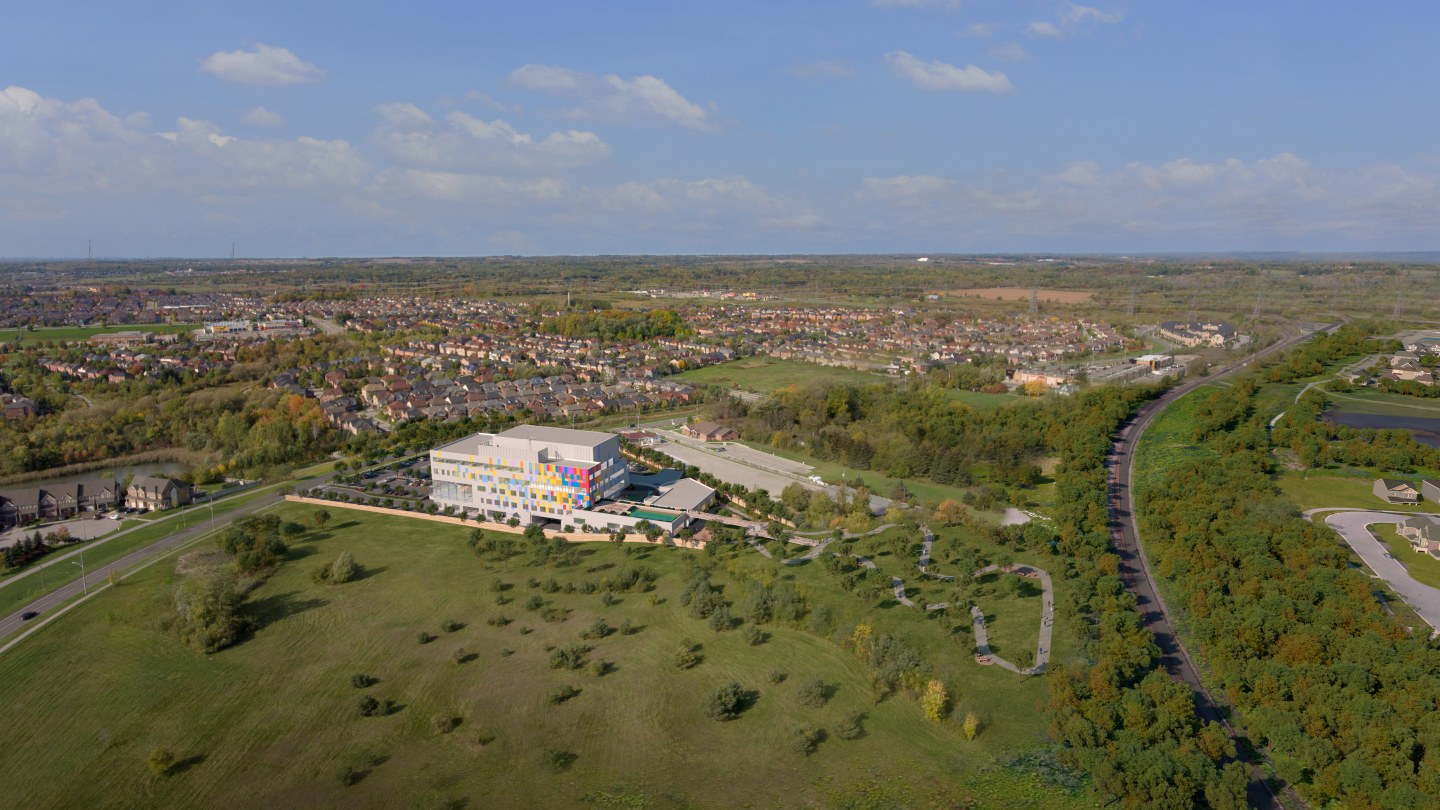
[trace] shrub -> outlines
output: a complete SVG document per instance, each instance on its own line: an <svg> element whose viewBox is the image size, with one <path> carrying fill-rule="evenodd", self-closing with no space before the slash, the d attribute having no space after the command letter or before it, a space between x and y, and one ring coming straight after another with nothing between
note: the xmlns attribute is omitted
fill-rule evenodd
<svg viewBox="0 0 1440 810"><path fill-rule="evenodd" d="M707 695L704 702L704 712L706 716L718 721L727 721L735 719L738 715L743 697L743 690L739 683L733 681L714 690Z"/></svg>
<svg viewBox="0 0 1440 810"><path fill-rule="evenodd" d="M455 632L461 628L461 625L457 622L451 619L446 619L441 624L442 631L449 633Z"/></svg>
<svg viewBox="0 0 1440 810"><path fill-rule="evenodd" d="M692 668L699 663L699 656L694 650L687 647L683 647L676 652L674 659L674 665L679 669L683 670Z"/></svg>
<svg viewBox="0 0 1440 810"><path fill-rule="evenodd" d="M432 728L437 735L441 735L448 734L460 725L460 719L452 715L445 714L443 715L436 715L431 718L431 722Z"/></svg>
<svg viewBox="0 0 1440 810"><path fill-rule="evenodd" d="M469 655L466 649L462 647L463 648L457 648L453 650L451 656L453 661L457 664L463 664Z"/></svg>
<svg viewBox="0 0 1440 810"><path fill-rule="evenodd" d="M765 637L764 633L758 625L751 624L746 626L742 632L742 638L749 646L756 646L762 643Z"/></svg>
<svg viewBox="0 0 1440 810"><path fill-rule="evenodd" d="M583 665L583 658L586 648L581 645L571 645L563 648L557 648L551 652L549 663L550 669L562 669L577 670Z"/></svg>
<svg viewBox="0 0 1440 810"><path fill-rule="evenodd" d="M728 630L733 626L733 619L727 607L722 605L714 609L710 616L708 622L710 629L717 632Z"/></svg>
<svg viewBox="0 0 1440 810"><path fill-rule="evenodd" d="M504 627L511 621L502 614L496 614L486 619L488 625L495 627Z"/></svg>
<svg viewBox="0 0 1440 810"><path fill-rule="evenodd" d="M589 669L590 674L596 677L600 677L606 674L609 670L610 664L602 659L596 659L590 664Z"/></svg>
<svg viewBox="0 0 1440 810"><path fill-rule="evenodd" d="M664 600L660 598L657 594L652 593L649 597L649 603L652 607L660 605Z"/></svg>
<svg viewBox="0 0 1440 810"><path fill-rule="evenodd" d="M553 608L546 608L540 612L540 616L547 622L552 623L564 621L567 617L569 611Z"/></svg>
<svg viewBox="0 0 1440 810"><path fill-rule="evenodd" d="M578 587L578 592L587 595L592 594L597 590L597 586L592 581L585 580L580 583Z"/></svg>
<svg viewBox="0 0 1440 810"><path fill-rule="evenodd" d="M619 633L623 635L633 635L638 629L630 618L625 618L619 626Z"/></svg>
<svg viewBox="0 0 1440 810"><path fill-rule="evenodd" d="M526 635L532 632L528 627L523 626L518 628L518 632L522 635Z"/></svg>
<svg viewBox="0 0 1440 810"><path fill-rule="evenodd" d="M499 593L505 590L505 583L500 578L496 578L491 581L489 588L491 592Z"/></svg>
<svg viewBox="0 0 1440 810"><path fill-rule="evenodd" d="M547 701L548 705L559 705L579 694L580 691L569 685L562 685L552 690L547 697Z"/></svg>
<svg viewBox="0 0 1440 810"><path fill-rule="evenodd" d="M547 593L554 593L560 590L560 587L556 580L553 578L547 578L540 586L540 591Z"/></svg>
<svg viewBox="0 0 1440 810"><path fill-rule="evenodd" d="M366 688L372 684L373 680L367 674L353 674L351 680L352 685L354 688L361 689Z"/></svg>
<svg viewBox="0 0 1440 810"><path fill-rule="evenodd" d="M812 674L804 679L797 685L796 692L797 700L804 705L817 708L825 705L828 699L825 686L821 678L817 675Z"/></svg>
<svg viewBox="0 0 1440 810"><path fill-rule="evenodd" d="M365 695L359 699L357 707L357 715L360 717L369 717L376 716L380 711L380 704L377 699L369 695Z"/></svg>
<svg viewBox="0 0 1440 810"><path fill-rule="evenodd" d="M312 582L319 584L329 583L333 575L333 563L324 563L313 570L311 576Z"/></svg>
<svg viewBox="0 0 1440 810"><path fill-rule="evenodd" d="M338 771L336 776L339 783L343 786L348 787L353 785L359 780L359 774L351 765L344 765Z"/></svg>
<svg viewBox="0 0 1440 810"><path fill-rule="evenodd" d="M435 638L426 631L421 631L417 633L417 643L422 645L427 644Z"/></svg>
<svg viewBox="0 0 1440 810"><path fill-rule="evenodd" d="M332 565L331 582L338 584L348 582L356 576L358 569L349 551L342 551Z"/></svg>
<svg viewBox="0 0 1440 810"><path fill-rule="evenodd" d="M541 751L539 762L542 768L555 772L559 772L563 770L576 758L574 754L551 748L546 748Z"/></svg>
<svg viewBox="0 0 1440 810"><path fill-rule="evenodd" d="M968 740L974 740L980 726L980 718L972 711L967 713L963 725L963 731Z"/></svg>
<svg viewBox="0 0 1440 810"><path fill-rule="evenodd" d="M499 654L503 657L508 657L514 653L514 651L508 648L502 648Z"/></svg>
<svg viewBox="0 0 1440 810"><path fill-rule="evenodd" d="M539 582L535 577L531 577L527 579L526 586L533 589L539 587Z"/></svg>
<svg viewBox="0 0 1440 810"><path fill-rule="evenodd" d="M572 594L576 592L576 586L572 583L567 582L562 588L562 592L566 594Z"/></svg>
<svg viewBox="0 0 1440 810"><path fill-rule="evenodd" d="M600 601L603 605L607 607L614 605L619 601L609 590L602 594Z"/></svg>
<svg viewBox="0 0 1440 810"><path fill-rule="evenodd" d="M498 606L502 606L510 600L507 600L503 593L497 593L494 597L493 602Z"/></svg>
<svg viewBox="0 0 1440 810"><path fill-rule="evenodd" d="M809 727L802 727L797 729L792 739L791 750L802 755L809 755L815 751L824 734L822 730Z"/></svg>
<svg viewBox="0 0 1440 810"><path fill-rule="evenodd" d="M153 777L159 779L168 777L175 762L175 756L171 750L161 747L155 747L150 753L147 759L147 765Z"/></svg>
<svg viewBox="0 0 1440 810"><path fill-rule="evenodd" d="M778 684L782 682L787 678L786 673L778 669L771 668L767 670L766 675L767 680L773 684Z"/></svg>
<svg viewBox="0 0 1440 810"><path fill-rule="evenodd" d="M579 636L583 639L601 639L607 636L610 632L610 628L603 619L597 618L590 628L581 632Z"/></svg>
<svg viewBox="0 0 1440 810"><path fill-rule="evenodd" d="M525 611L536 611L540 609L544 606L544 599L537 594L528 598L524 604Z"/></svg>
<svg viewBox="0 0 1440 810"><path fill-rule="evenodd" d="M841 717L834 726L834 734L841 740L854 740L863 735L863 728L861 724L862 715L859 711L851 710Z"/></svg>

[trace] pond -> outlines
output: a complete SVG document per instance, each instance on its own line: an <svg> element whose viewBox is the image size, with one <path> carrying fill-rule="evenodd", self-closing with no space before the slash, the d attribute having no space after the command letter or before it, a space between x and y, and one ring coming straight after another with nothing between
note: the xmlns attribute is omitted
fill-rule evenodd
<svg viewBox="0 0 1440 810"><path fill-rule="evenodd" d="M1329 411L1322 416L1324 420L1332 423L1343 424L1356 429L1403 429L1409 431L1417 442L1433 447L1440 447L1440 418L1396 416Z"/></svg>

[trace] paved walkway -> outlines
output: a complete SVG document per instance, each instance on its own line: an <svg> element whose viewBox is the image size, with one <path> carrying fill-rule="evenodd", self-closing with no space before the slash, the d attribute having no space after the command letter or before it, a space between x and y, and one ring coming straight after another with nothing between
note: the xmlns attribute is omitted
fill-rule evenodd
<svg viewBox="0 0 1440 810"><path fill-rule="evenodd" d="M1033 574L1040 579L1042 590L1042 606L1040 630L1034 666L1023 670L989 650L983 612L976 606L971 606L977 650L992 663L1022 675L1040 674L1047 670L1053 634L1054 600L1053 586L1049 573L1042 569L1025 565L1013 565L1004 572L1023 576ZM921 526L924 536L918 570L941 581L954 581L956 576L936 574L928 571L934 537L928 527ZM811 551L800 557L782 560L782 564L795 564L817 558L835 538L830 538L817 541L792 537L790 541L799 544L816 543ZM891 575L894 598L905 607L916 608L916 603L907 597L903 579ZM832 552L836 556L848 556L857 560L862 567L871 570L878 570L873 562L859 555ZM748 534L744 540L768 558L773 558L772 553ZM845 540L876 534L894 526L887 524L862 535L846 534ZM1002 569L996 564L974 571L971 576L976 577ZM925 604L924 610L939 610L950 606L948 602Z"/></svg>
<svg viewBox="0 0 1440 810"><path fill-rule="evenodd" d="M1410 516L1378 511L1345 511L1325 517L1326 524L1333 527L1379 578L1385 580L1415 611L1435 631L1440 631L1440 590L1414 580L1409 574L1406 566L1390 552L1389 547L1380 541L1369 528L1373 524L1398 524Z"/></svg>

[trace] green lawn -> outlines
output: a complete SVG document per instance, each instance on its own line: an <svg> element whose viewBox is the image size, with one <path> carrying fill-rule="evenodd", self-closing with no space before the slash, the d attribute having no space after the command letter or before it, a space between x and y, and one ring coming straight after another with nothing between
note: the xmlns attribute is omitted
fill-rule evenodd
<svg viewBox="0 0 1440 810"><path fill-rule="evenodd" d="M1431 418L1440 417L1440 400L1422 398L1376 391L1361 391L1342 394L1325 391L1325 395L1331 399L1334 404L1334 410L1343 412L1395 416L1409 416Z"/></svg>
<svg viewBox="0 0 1440 810"><path fill-rule="evenodd" d="M702 385L717 384L727 385L736 384L742 390L767 394L785 386L800 385L819 380L850 384L871 384L884 381L884 379L869 373L812 364L778 360L762 357L753 357L718 365L705 367L684 372L671 378Z"/></svg>
<svg viewBox="0 0 1440 810"><path fill-rule="evenodd" d="M486 571L462 542L468 530L408 518L340 510L328 528L295 545L289 562L250 595L259 627L236 647L209 656L192 652L157 629L157 618L171 611L178 576L169 562L147 568L53 622L0 659L0 716L9 744L0 748L9 805L38 808L105 807L463 807L479 808L590 807L1093 807L1094 796L1045 788L1034 775L993 767L994 758L1044 745L1044 720L1034 708L1044 694L1044 680L978 666L944 617L917 615L888 601L873 607L842 592L820 565L781 568L746 547L711 557L684 549L587 543L576 568L534 569L512 559L506 572ZM914 698L895 694L874 704L859 660L823 635L767 624L764 644L747 647L738 631L714 633L678 605L687 565L709 559L735 613L740 613L745 578L790 578L813 607L832 606L836 630L862 620L918 649L949 687L956 708L976 710L985 720L979 738L968 742L954 727L925 721ZM659 574L653 594L623 594L607 609L596 594L540 594L548 605L569 612L567 620L550 624L523 609L531 576L573 583L610 576L626 564L646 565ZM574 643L598 615L612 626L631 618L640 632L590 641L586 657L612 663L605 676L548 669L544 646ZM792 732L801 725L828 727L851 709L864 713L865 736L849 742L830 735L809 758L789 750ZM732 679L751 692L750 703L737 720L719 724L700 713L704 693ZM366 569L360 580L336 587L312 584L309 572L345 549ZM795 700L795 683L813 672L831 688L827 705L812 709ZM144 760L157 745L172 748L181 766L166 781L151 781ZM701 644L701 664L683 672L670 663L682 636ZM388 716L359 719L354 710L361 693L398 704ZM566 771L555 775L538 763L546 747L574 755ZM546 694L563 683L581 691L564 705L546 706ZM430 724L436 715L461 718L454 733L437 735ZM344 788L334 776L345 765L360 771L359 783ZM499 608L487 584L497 575L508 585ZM355 672L379 679L363 693L349 684ZM312 509L289 504L278 513L294 520ZM501 629L485 623L496 612L516 620ZM768 668L788 673L779 686L764 678ZM441 636L427 645L416 644L420 630ZM446 618L464 625L454 633L440 631ZM458 647L471 656L457 665L451 655Z"/></svg>
<svg viewBox="0 0 1440 810"><path fill-rule="evenodd" d="M1419 512L1432 512L1437 510L1436 504L1422 501L1419 505L1388 504L1373 494L1372 487L1377 474L1373 477L1344 477L1311 472L1286 472L1273 477L1280 488L1302 511L1330 507L1372 509L1388 511Z"/></svg>
<svg viewBox="0 0 1440 810"><path fill-rule="evenodd" d="M1394 558L1403 564L1412 578L1421 583L1440 589L1440 561L1428 554L1414 551L1408 540L1399 534L1395 525L1389 524L1371 525L1371 531L1389 547Z"/></svg>
<svg viewBox="0 0 1440 810"><path fill-rule="evenodd" d="M1202 385L1174 402L1154 418L1141 437L1134 460L1133 475L1137 490L1143 489L1148 482L1159 482L1168 471L1185 462L1193 459L1218 457L1211 449L1193 442L1193 420L1197 407L1217 389L1212 385Z"/></svg>
<svg viewBox="0 0 1440 810"><path fill-rule="evenodd" d="M188 324L124 324L102 327L70 327L38 328L34 331L16 330L8 330L0 331L0 341L14 341L18 335L26 343L51 340L79 341L100 334L128 331L139 331L160 334L187 333L199 327L198 322Z"/></svg>
<svg viewBox="0 0 1440 810"><path fill-rule="evenodd" d="M1026 397L1021 397L1010 394L994 394L958 389L948 389L945 394L952 400L960 402L981 410L1013 404L1026 401Z"/></svg>

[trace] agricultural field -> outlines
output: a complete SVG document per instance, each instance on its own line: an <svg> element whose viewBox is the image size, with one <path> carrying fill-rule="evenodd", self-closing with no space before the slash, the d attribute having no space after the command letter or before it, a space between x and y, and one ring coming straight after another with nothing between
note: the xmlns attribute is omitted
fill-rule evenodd
<svg viewBox="0 0 1440 810"><path fill-rule="evenodd" d="M752 357L714 366L709 366L684 372L672 378L702 385L718 384L727 386L734 385L743 390L766 394L791 385L802 385L819 380L845 384L869 384L884 382L885 378L867 372L760 357Z"/></svg>
<svg viewBox="0 0 1440 810"><path fill-rule="evenodd" d="M968 617L915 612L887 598L873 603L843 591L834 575L815 562L783 567L736 543L717 553L637 544L592 543L574 546L574 562L542 568L525 556L485 563L467 547L468 528L332 508L333 521L292 543L288 561L249 595L256 626L238 645L210 655L194 652L160 628L183 578L172 559L143 570L65 615L0 659L0 716L10 744L0 749L11 805L36 808L105 807L648 807L665 808L945 806L1059 808L1094 807L1095 799L1072 775L1045 765L1044 680L975 664ZM926 720L917 699L903 691L876 697L865 664L838 642L859 622L896 637L928 661L925 677L944 680L951 698L948 720ZM681 594L693 572L704 566L738 618L752 582L794 588L809 608L798 620L763 624L760 644L750 645L741 629L717 631L686 613ZM1039 598L988 596L983 582L978 595L998 649L1033 645L1039 618ZM743 689L738 718L722 723L704 715L705 695L733 680ZM850 544L888 570L910 569L912 548L896 549L884 537ZM342 585L316 584L310 573L344 551L353 554L360 576ZM616 578L628 568L654 573L653 586L604 596L583 584ZM984 543L958 527L941 531L936 557L942 571L950 545ZM164 777L153 777L146 760L157 746L173 751L175 763ZM552 651L581 644L577 670L551 668ZM810 754L793 750L796 728L824 729ZM824 683L821 701L802 702L798 685L814 674ZM911 568L906 584L937 598L954 586L922 583ZM275 511L285 520L304 520L314 508L291 503ZM1074 657L1068 630L1056 632L1056 661ZM981 719L978 736L968 740L957 719L972 711ZM859 738L836 732L848 712L861 714ZM674 661L687 641L699 662L682 670ZM205 543L184 556L188 571L204 562ZM356 713L365 696L381 703L373 717ZM601 637L581 638L599 619L610 629Z"/></svg>
<svg viewBox="0 0 1440 810"><path fill-rule="evenodd" d="M0 341L9 342L20 340L24 343L53 340L58 341L76 341L85 340L95 335L127 331L139 331L160 334L176 334L188 332L197 328L202 324L194 323L187 324L177 323L172 324L159 323L155 324L124 324L102 327L43 327L30 331L16 329L12 330L0 330Z"/></svg>

